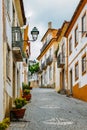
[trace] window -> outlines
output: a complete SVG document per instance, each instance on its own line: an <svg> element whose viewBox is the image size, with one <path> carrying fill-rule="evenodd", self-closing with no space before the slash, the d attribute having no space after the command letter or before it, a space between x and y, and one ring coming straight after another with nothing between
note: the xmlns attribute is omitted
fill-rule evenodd
<svg viewBox="0 0 87 130"><path fill-rule="evenodd" d="M21 27L14 27L16 28L12 28L12 40L13 42L17 42L22 40L22 34L20 28Z"/></svg>
<svg viewBox="0 0 87 130"><path fill-rule="evenodd" d="M9 81L11 81L10 77L11 77L10 73L11 67L10 69L11 65L10 67L11 64L10 61L11 63L10 58L11 60L10 55L10 49L8 45L7 44L7 48L6 59L6 75Z"/></svg>
<svg viewBox="0 0 87 130"><path fill-rule="evenodd" d="M82 75L86 73L86 55L85 53L82 57Z"/></svg>
<svg viewBox="0 0 87 130"><path fill-rule="evenodd" d="M65 62L65 47L63 43L62 48L62 61Z"/></svg>
<svg viewBox="0 0 87 130"><path fill-rule="evenodd" d="M78 42L78 25L75 30L75 48L77 46Z"/></svg>
<svg viewBox="0 0 87 130"><path fill-rule="evenodd" d="M86 30L86 13L85 13L82 18L82 35L84 35Z"/></svg>
<svg viewBox="0 0 87 130"><path fill-rule="evenodd" d="M78 61L75 65L75 79L76 81L79 77L79 70Z"/></svg>
<svg viewBox="0 0 87 130"><path fill-rule="evenodd" d="M69 56L72 52L72 37L70 37L69 42Z"/></svg>

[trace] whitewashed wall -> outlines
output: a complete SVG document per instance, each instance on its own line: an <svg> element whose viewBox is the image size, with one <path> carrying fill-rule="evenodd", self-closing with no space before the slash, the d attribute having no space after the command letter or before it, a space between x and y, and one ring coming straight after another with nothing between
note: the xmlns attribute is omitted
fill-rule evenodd
<svg viewBox="0 0 87 130"><path fill-rule="evenodd" d="M42 74L43 78L42 83L43 81L43 85L46 85L44 86L51 84L55 83L54 82L53 79L53 75L54 71L53 64L51 64L52 70L52 80L50 82L49 75L49 66L47 66L46 70L43 70ZM48 58L50 54L50 48L51 50L51 55L53 58L54 52L54 46L52 46L47 50L46 54L45 53L43 56L40 60L39 62L41 67L41 60L42 62L42 63ZM39 81L39 85L41 86L41 81ZM45 58L45 54L46 56L46 59ZM45 73L46 71L46 75ZM46 78L45 79L45 77L46 77Z"/></svg>
<svg viewBox="0 0 87 130"><path fill-rule="evenodd" d="M64 71L65 69L66 71L66 66L67 58L66 49L67 51L66 44L67 42L65 37L62 37L60 42L59 43L59 49L57 55L58 56L62 51L62 46L64 43L65 49L65 53L63 58L65 59ZM61 83L60 78L60 72L62 72L62 68L58 68L57 66L57 62L56 60L55 69L56 69L55 72L56 86L56 90L57 92L60 88L60 81ZM65 89L67 86L66 79L66 75L64 73L64 83L65 81L64 85L65 83Z"/></svg>
<svg viewBox="0 0 87 130"><path fill-rule="evenodd" d="M4 14L6 19L5 24L6 24L6 42L9 45L10 50L12 50L12 0L10 0L10 2L9 2L9 14L6 7L6 3L7 1L5 1L5 14ZM10 53L10 60L11 60L10 62L10 66L11 68L10 68L10 72L11 74L10 75L11 82L10 83L9 82L8 83L6 78L6 87L5 88L6 88L7 93L9 96L12 97L12 77L13 76L12 73L14 72L12 71L13 65L12 64L13 63L12 56L13 54L12 54L12 51L11 51L11 53ZM4 57L7 54L4 52ZM4 72L4 76L6 76ZM5 68L7 67L4 65ZM3 48L6 49L6 48ZM7 78L7 77L4 77ZM4 46L5 47L5 46ZM5 60L4 60L5 61ZM5 64L5 63L4 63Z"/></svg>
<svg viewBox="0 0 87 130"><path fill-rule="evenodd" d="M23 70L24 72L23 67L23 63L21 61L20 66L20 87L22 90L22 82L24 82L24 77Z"/></svg>
<svg viewBox="0 0 87 130"><path fill-rule="evenodd" d="M0 122L2 120L4 115L3 114L3 35L2 32L3 34L3 29L2 16L2 1L4 0L0 0Z"/></svg>
<svg viewBox="0 0 87 130"><path fill-rule="evenodd" d="M57 92L60 88L60 70L61 69L57 68L57 61L55 64L55 88Z"/></svg>
<svg viewBox="0 0 87 130"><path fill-rule="evenodd" d="M73 42L72 46L73 44L72 48L72 52L68 59L68 61L69 69L68 74L69 72L72 68L73 80L73 86L77 83L79 83L79 87L81 87L87 84L87 75L86 73L83 77L82 74L81 72L83 71L81 70L82 62L81 64L82 60L81 58L84 53L87 52L87 45L85 48L85 46L87 43L87 37L82 37L82 33L79 31L83 31L81 30L82 26L81 28L82 22L81 24L82 17L86 11L86 24L87 22L87 4L86 4L79 16L72 29L68 37L68 42L69 44L69 39L72 34L72 44ZM77 25L78 25L78 33L79 41L77 46L75 47L74 48L75 44L75 40L74 36L75 36L74 32ZM79 79L75 81L75 64L78 60L79 68ZM68 80L68 84L70 87L70 83ZM87 24L86 26L86 31L87 29ZM81 51L81 50L83 47L84 49ZM78 57L77 55L78 53ZM69 51L69 48L68 49Z"/></svg>

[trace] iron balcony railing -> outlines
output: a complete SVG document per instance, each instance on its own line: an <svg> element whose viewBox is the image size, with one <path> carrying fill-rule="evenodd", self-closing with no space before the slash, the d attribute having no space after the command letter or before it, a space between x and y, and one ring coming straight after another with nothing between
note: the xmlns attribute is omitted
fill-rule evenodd
<svg viewBox="0 0 87 130"><path fill-rule="evenodd" d="M12 27L12 47L19 47L22 52L23 43L22 34L21 28L19 27Z"/></svg>
<svg viewBox="0 0 87 130"><path fill-rule="evenodd" d="M60 53L57 58L57 66L58 68L62 68L65 64L65 58L62 53Z"/></svg>

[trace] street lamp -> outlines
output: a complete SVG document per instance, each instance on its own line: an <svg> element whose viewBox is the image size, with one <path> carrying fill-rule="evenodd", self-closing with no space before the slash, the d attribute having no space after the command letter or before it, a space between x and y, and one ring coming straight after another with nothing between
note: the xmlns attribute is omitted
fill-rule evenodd
<svg viewBox="0 0 87 130"><path fill-rule="evenodd" d="M12 47L15 55L17 55L17 61L18 59L18 54L20 58L19 57L19 61L21 59L23 58L21 58L23 54L22 55L23 51L23 46L25 43L26 42L29 47L30 43L29 43L31 40L33 42L37 40L39 32L37 28L35 27L33 28L31 32L32 38L32 40L31 39L27 39L29 38L25 35L29 35L25 33L27 33L26 30L24 31L25 28L24 27L14 26L16 27L12 27ZM25 50L27 54L28 54L28 51Z"/></svg>
<svg viewBox="0 0 87 130"><path fill-rule="evenodd" d="M31 32L32 37L33 41L36 41L38 37L39 33L38 29L35 27L34 27Z"/></svg>
<svg viewBox="0 0 87 130"><path fill-rule="evenodd" d="M33 39L25 39L25 37L23 41L22 39L22 42L27 42L30 46L30 41L33 42L37 40L39 33L38 29L35 27L34 27L31 32L32 38Z"/></svg>
<svg viewBox="0 0 87 130"><path fill-rule="evenodd" d="M28 39L30 40L24 40L22 41L28 42L32 41L33 42L37 40L39 33L38 29L35 27L34 27L31 32L32 38L32 40Z"/></svg>
<svg viewBox="0 0 87 130"><path fill-rule="evenodd" d="M31 32L32 38L32 40L26 40L22 39L22 33L21 28L17 26L18 27L12 27L12 42L13 44L17 44L23 42L28 42L32 41L33 42L37 40L39 33L38 29L35 27L33 28Z"/></svg>

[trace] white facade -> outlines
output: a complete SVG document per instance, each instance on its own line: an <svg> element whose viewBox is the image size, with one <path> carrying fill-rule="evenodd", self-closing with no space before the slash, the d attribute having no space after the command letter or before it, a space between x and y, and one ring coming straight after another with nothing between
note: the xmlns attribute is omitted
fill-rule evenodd
<svg viewBox="0 0 87 130"><path fill-rule="evenodd" d="M69 44L69 40L72 35L72 53L70 55L67 56L69 56L68 61L68 65L69 67L68 72L69 76L67 77L69 77L68 82L69 89L73 89L71 88L70 77L70 72L72 69L72 86L74 86L78 83L79 84L79 88L80 88L86 85L87 83L87 71L85 75L82 75L82 57L85 53L87 58L87 35L86 37L87 32L86 33L83 37L82 34L82 18L85 13L86 17L86 22L85 20L86 24L86 29L85 27L86 31L87 31L87 2L86 4L78 17L78 18L75 23L72 29L69 34L68 38L68 42ZM79 66L78 70L79 76L77 80L75 80L75 65L78 61L78 66ZM78 43L76 47L75 46L75 30L78 25ZM85 60L86 64L86 71L87 69L87 63ZM67 53L69 54L69 52ZM69 48L68 49L69 51Z"/></svg>
<svg viewBox="0 0 87 130"><path fill-rule="evenodd" d="M1 17L0 24L0 30L1 28L0 35L0 67L0 81L1 85L0 92L0 105L1 103L0 110L0 122L5 116L9 116L9 113L12 106L13 102L15 98L20 96L20 85L22 88L22 83L20 79L22 74L20 72L20 63L17 63L17 60L15 56L14 56L12 44L12 27L15 26L22 26L22 24L20 24L25 22L24 21L22 22L20 23L20 18L23 17L22 14L18 14L21 16L18 16L17 11L19 10L16 10L17 8L16 2L18 2L19 1L14 2L14 0L1 0L0 3L0 19ZM18 7L21 7L19 4ZM15 16L14 14L15 11ZM14 6L14 10L13 8Z"/></svg>
<svg viewBox="0 0 87 130"><path fill-rule="evenodd" d="M67 52L67 38L65 38L65 33L68 27L69 23L70 22L64 21L64 23L63 23L61 28L60 28L57 40L58 44L58 47L56 51L57 51L56 69L55 75L56 79L56 91L63 93L65 93L65 92L67 88L67 57L68 59Z"/></svg>
<svg viewBox="0 0 87 130"><path fill-rule="evenodd" d="M47 66L45 70L44 69L40 76L40 79L39 86L46 86L47 87L48 86L49 87L53 85L54 83L54 62L52 62L50 65L45 65ZM44 54L40 61L40 66L41 68L43 64L46 63L47 64L47 61L48 57L52 58L53 61L54 54L54 45L52 45L47 51L45 54L45 56Z"/></svg>
<svg viewBox="0 0 87 130"><path fill-rule="evenodd" d="M10 51L11 49L11 40L12 42L11 35L11 30L12 20L11 22L10 18L12 19L11 15L12 15L11 11L12 12L11 8L12 10L11 6L12 8L12 2L9 3L9 10L10 14L8 14L7 5L7 1L4 1L4 0L0 2L0 8L1 6L0 10L1 8L0 13L0 19L1 17L0 24L0 29L1 27L0 36L1 41L0 48L0 54L1 58L0 58L1 63L0 67L1 67L0 71L0 75L1 89L0 94L1 92L0 97L1 95L0 100L0 102L3 102L1 103L0 112L1 114L0 119L1 121L4 117L6 112L7 112L7 108L10 100L9 96L10 97L12 98L12 78L11 78L12 76L12 69L9 72L10 77L9 77L10 79L8 79L6 74L7 72L6 68L7 62L6 64L7 60L6 62L7 50L7 44L8 44ZM9 54L10 60L10 67L12 68L12 54L11 50ZM8 102L7 100L8 98Z"/></svg>
<svg viewBox="0 0 87 130"><path fill-rule="evenodd" d="M8 5L8 1L4 1L5 13L4 12L5 24L4 22L5 36L6 36L4 40L5 41L4 44L4 54L3 52L4 56L4 66L3 64L4 70L4 85L5 89L4 106L5 113L7 113L8 115L9 103L11 106L12 94L12 50L11 52L12 48L12 2L13 1L9 0L9 4Z"/></svg>
<svg viewBox="0 0 87 130"><path fill-rule="evenodd" d="M52 23L50 21L48 24L48 29L44 36L43 37L41 41L43 46L42 46L40 55L38 57L40 68L40 70L38 75L39 79L38 77L39 85L41 87L48 87L55 88L55 55L54 53L57 46L57 44L56 39L58 30L57 29L53 29L52 27Z"/></svg>
<svg viewBox="0 0 87 130"><path fill-rule="evenodd" d="M2 4L3 0L0 0L0 85L1 83L0 88L0 105L1 103L0 108L0 114L1 112L0 117L0 122L2 120L4 116L3 109L4 105L3 107L4 104L3 103L3 97L4 99L3 94L3 81L4 83L3 78L3 21L2 23L3 19L3 14L2 16L3 12L2 7L3 2Z"/></svg>
<svg viewBox="0 0 87 130"><path fill-rule="evenodd" d="M19 49L17 50L19 50L21 54L20 53L21 57L21 61L18 54L19 62L16 56L15 58L15 55L13 51L13 64L12 62L13 66L13 77L12 75L13 79L13 100L17 97L23 96L22 95L22 84L24 81L24 75L23 74L26 67L25 67L23 63L27 64L24 62L26 61L23 62L22 52L21 51L20 47L16 47L15 50ZM13 27L20 27L24 26L23 18L22 20L21 17L23 17L22 14L18 14L21 12L18 10L22 10L18 7L16 6L18 6L16 2L19 2L17 1L13 1L12 11L12 15L14 16L12 24ZM24 33L22 34L23 36L24 39ZM13 49L14 51L14 48Z"/></svg>
<svg viewBox="0 0 87 130"><path fill-rule="evenodd" d="M58 58L59 58L60 62L60 64L63 64L63 67L59 67L57 62L59 62L57 61L56 62L56 71L55 75L56 79L56 91L59 91L61 88L62 85L63 89L67 89L66 75L66 67L67 53L67 47L66 49L67 46L66 45L67 41L66 43L67 39L64 37L63 36L58 44L58 46L59 50L58 48L57 59L58 60ZM61 77L61 73L62 74L62 80ZM64 71L63 74L62 73L62 71ZM58 56L60 55L60 57L59 57Z"/></svg>

